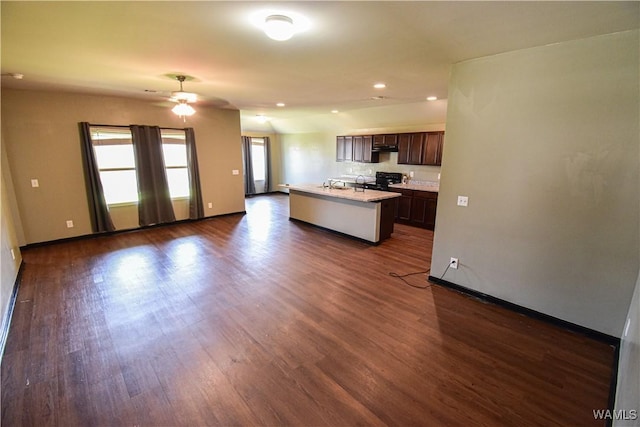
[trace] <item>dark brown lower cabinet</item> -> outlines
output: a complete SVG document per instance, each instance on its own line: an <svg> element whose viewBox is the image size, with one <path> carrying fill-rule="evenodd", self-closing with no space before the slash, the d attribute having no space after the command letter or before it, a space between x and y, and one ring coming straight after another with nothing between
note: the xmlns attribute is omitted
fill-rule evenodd
<svg viewBox="0 0 640 427"><path fill-rule="evenodd" d="M396 222L402 222L409 223L411 219L411 213L413 194L413 190L392 190L392 191L401 193L402 195L396 199L396 215L395 213Z"/></svg>
<svg viewBox="0 0 640 427"><path fill-rule="evenodd" d="M389 238L393 232L394 224L395 204L394 199L389 199L381 201L381 208L380 231L379 241Z"/></svg>
<svg viewBox="0 0 640 427"><path fill-rule="evenodd" d="M399 223L410 225L433 230L435 226L435 220L437 205L437 199L438 193L425 191L400 189L389 189L394 192L401 193L400 197L396 198L395 213L395 221Z"/></svg>

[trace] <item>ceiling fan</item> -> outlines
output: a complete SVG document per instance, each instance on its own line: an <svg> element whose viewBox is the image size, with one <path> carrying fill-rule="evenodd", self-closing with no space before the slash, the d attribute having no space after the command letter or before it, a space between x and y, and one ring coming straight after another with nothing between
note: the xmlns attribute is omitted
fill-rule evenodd
<svg viewBox="0 0 640 427"><path fill-rule="evenodd" d="M183 89L183 83L187 77L183 75L176 75L175 78L179 81L180 85L180 90L171 92L171 96L169 100L178 104L172 108L172 112L173 112L180 117L185 121L187 116L191 116L195 113L195 109L189 104L197 102L197 94L189 92L185 92Z"/></svg>

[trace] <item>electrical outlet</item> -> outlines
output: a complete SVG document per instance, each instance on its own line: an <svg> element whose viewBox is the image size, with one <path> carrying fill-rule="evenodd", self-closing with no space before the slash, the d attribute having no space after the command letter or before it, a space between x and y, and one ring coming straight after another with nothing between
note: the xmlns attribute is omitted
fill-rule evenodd
<svg viewBox="0 0 640 427"><path fill-rule="evenodd" d="M409 173L410 178L413 178L414 177L414 173L415 172L411 171Z"/></svg>
<svg viewBox="0 0 640 427"><path fill-rule="evenodd" d="M209 202L208 204L208 208L211 209L212 207L212 202Z"/></svg>
<svg viewBox="0 0 640 427"><path fill-rule="evenodd" d="M74 226L74 224L72 220L67 220L66 223L67 228L73 228Z"/></svg>
<svg viewBox="0 0 640 427"><path fill-rule="evenodd" d="M454 269L458 269L459 262L458 258L451 257L450 260L450 268Z"/></svg>
<svg viewBox="0 0 640 427"><path fill-rule="evenodd" d="M31 179L31 185L34 189L35 188L39 187L39 183L38 179Z"/></svg>
<svg viewBox="0 0 640 427"><path fill-rule="evenodd" d="M239 175L239 170L234 170L236 169L232 170L232 175Z"/></svg>
<svg viewBox="0 0 640 427"><path fill-rule="evenodd" d="M468 197L466 196L458 196L457 203L458 206L462 206L464 207L468 206Z"/></svg>

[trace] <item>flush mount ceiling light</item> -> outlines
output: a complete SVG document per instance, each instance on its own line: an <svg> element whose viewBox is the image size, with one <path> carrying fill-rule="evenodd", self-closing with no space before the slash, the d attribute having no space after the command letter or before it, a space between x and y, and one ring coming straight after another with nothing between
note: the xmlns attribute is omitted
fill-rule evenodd
<svg viewBox="0 0 640 427"><path fill-rule="evenodd" d="M174 77L180 82L180 90L172 92L170 100L178 103L171 111L186 121L186 116L190 116L195 113L195 109L188 104L191 102L197 102L197 96L195 93L191 93L183 91L183 83L186 79L186 76L182 75L178 75Z"/></svg>
<svg viewBox="0 0 640 427"><path fill-rule="evenodd" d="M304 16L298 13L288 10L261 10L252 14L249 18L252 24L256 27L261 29L269 37L274 40L281 41L289 40L294 35L305 31L310 28L310 21Z"/></svg>
<svg viewBox="0 0 640 427"><path fill-rule="evenodd" d="M386 84L384 83L375 83L373 87L377 89L382 89L386 88Z"/></svg>
<svg viewBox="0 0 640 427"><path fill-rule="evenodd" d="M438 98L435 96L430 96L426 98L428 102L429 101L436 101Z"/></svg>
<svg viewBox="0 0 640 427"><path fill-rule="evenodd" d="M285 15L270 15L265 18L264 29L267 36L274 40L281 41L289 40L295 34L295 29L293 19Z"/></svg>

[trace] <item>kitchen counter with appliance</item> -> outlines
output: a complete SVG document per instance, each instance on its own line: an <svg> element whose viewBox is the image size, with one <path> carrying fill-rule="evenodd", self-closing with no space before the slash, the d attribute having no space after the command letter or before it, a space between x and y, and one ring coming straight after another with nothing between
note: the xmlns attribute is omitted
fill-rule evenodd
<svg viewBox="0 0 640 427"><path fill-rule="evenodd" d="M376 244L391 236L395 218L395 198L400 197L399 193L373 190L356 191L352 188L328 188L321 185L308 184L304 185L281 185L289 190L290 219L301 221Z"/></svg>

